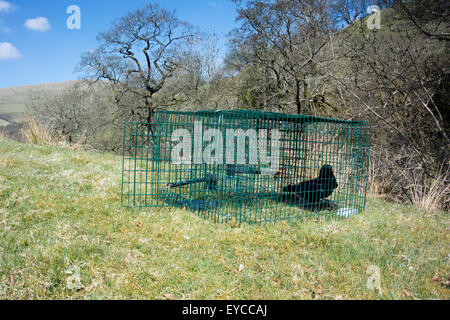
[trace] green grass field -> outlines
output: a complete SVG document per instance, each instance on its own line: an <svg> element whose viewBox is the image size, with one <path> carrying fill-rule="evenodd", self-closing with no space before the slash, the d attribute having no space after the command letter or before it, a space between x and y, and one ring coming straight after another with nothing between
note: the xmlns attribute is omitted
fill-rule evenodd
<svg viewBox="0 0 450 320"><path fill-rule="evenodd" d="M182 209L125 209L120 207L121 157L91 152L76 152L68 149L21 144L7 140L0 140L0 299L286 299L450 299L448 281L450 276L449 223L448 213L440 212L428 213L377 198L369 198L367 209L362 215L339 221L309 219L258 226L222 224L215 224ZM370 266L380 267L381 291L367 289Z"/></svg>

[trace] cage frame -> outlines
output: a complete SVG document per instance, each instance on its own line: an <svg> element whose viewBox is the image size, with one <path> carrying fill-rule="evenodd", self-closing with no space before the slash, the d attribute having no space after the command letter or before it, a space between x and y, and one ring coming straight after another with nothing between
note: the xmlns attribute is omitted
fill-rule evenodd
<svg viewBox="0 0 450 320"><path fill-rule="evenodd" d="M368 184L371 137L371 127L367 122L344 120L305 115L299 115L249 110L219 110L179 111L159 110L154 113L152 122L125 122L123 133L123 149L121 203L123 207L145 208L164 207L182 207L217 222L230 222L257 224L308 217L327 217L338 218L360 213L365 210ZM270 130L283 129L280 133L280 167L277 173L266 177L256 173L263 168L259 163L256 168L247 163L242 166L235 163L233 167L228 164L191 164L178 164L172 164L168 152L173 151L174 143L169 133L177 129L192 129L198 119L203 123L202 135L208 129L233 130ZM301 193L284 190L289 186L319 179L322 166L334 166L337 184L331 195L313 202L305 200L309 191ZM349 182L352 175L344 170L356 173L355 182ZM250 139L245 138L245 152L250 146ZM343 163L342 157L347 157L351 165ZM195 133L190 137L195 144ZM332 152L332 147L337 148L337 154ZM217 189L213 190L212 184L216 184ZM205 143L202 137L202 151ZM301 161L300 166L295 161Z"/></svg>

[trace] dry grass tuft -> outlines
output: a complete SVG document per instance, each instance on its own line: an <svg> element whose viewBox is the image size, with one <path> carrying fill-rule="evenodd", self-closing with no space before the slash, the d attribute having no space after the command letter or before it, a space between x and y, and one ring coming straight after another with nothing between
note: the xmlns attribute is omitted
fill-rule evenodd
<svg viewBox="0 0 450 320"><path fill-rule="evenodd" d="M22 130L22 134L26 141L32 144L46 146L55 146L63 148L70 149L76 151L84 151L93 149L87 144L87 138L83 135L77 140L73 142L68 142L68 139L62 135L52 134L50 130L45 126L41 124L33 117L29 116L26 121L24 126Z"/></svg>
<svg viewBox="0 0 450 320"><path fill-rule="evenodd" d="M58 145L58 142L54 140L50 133L49 129L37 122L35 118L30 116L26 119L25 125L22 129L22 134L27 142L38 145L45 145L49 146L54 145Z"/></svg>
<svg viewBox="0 0 450 320"><path fill-rule="evenodd" d="M386 169L386 166L376 165L375 161L370 161L369 176L369 193L373 196L380 197L386 197L392 200L403 203L407 202L415 206L419 209L429 212L439 210L448 210L450 206L450 167L447 165L442 165L432 177L414 168L406 170L396 167L392 170Z"/></svg>
<svg viewBox="0 0 450 320"><path fill-rule="evenodd" d="M442 166L437 173L435 179L428 179L428 181L418 181L415 179L413 180L417 182L411 185L412 202L420 209L427 211L432 211L448 208L450 200L450 171L449 167L445 170Z"/></svg>

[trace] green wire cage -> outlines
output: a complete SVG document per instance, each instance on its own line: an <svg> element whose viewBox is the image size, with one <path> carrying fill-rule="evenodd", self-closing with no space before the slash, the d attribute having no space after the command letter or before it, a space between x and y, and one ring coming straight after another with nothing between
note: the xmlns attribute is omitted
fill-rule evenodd
<svg viewBox="0 0 450 320"><path fill-rule="evenodd" d="M340 120L301 115L293 115L245 110L213 111L193 112L159 111L154 114L152 123L129 122L124 125L123 148L122 207L183 207L216 222L261 223L312 216L346 217L362 212L365 207L369 171L370 127L366 122Z"/></svg>

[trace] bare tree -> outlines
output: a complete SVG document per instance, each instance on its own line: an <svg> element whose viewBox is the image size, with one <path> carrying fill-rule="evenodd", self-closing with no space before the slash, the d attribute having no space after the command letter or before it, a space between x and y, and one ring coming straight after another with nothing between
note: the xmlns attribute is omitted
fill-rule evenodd
<svg viewBox="0 0 450 320"><path fill-rule="evenodd" d="M28 108L34 118L41 124L48 129L50 134L57 140L62 139L70 144L82 142L99 150L112 151L117 151L121 144L122 140L116 133L122 127L124 119L119 117L118 118L117 107L113 102L113 96L111 91L101 83L94 85L90 85L85 82L77 82L61 91L56 91L42 95L31 96L28 102Z"/></svg>
<svg viewBox="0 0 450 320"><path fill-rule="evenodd" d="M170 12L161 8L156 4L150 4L145 7L132 12L113 22L112 27L109 31L99 34L97 38L99 45L96 50L87 52L82 55L81 66L86 73L87 77L95 80L106 79L115 86L117 100L131 94L140 98L141 104L132 109L132 113L138 116L140 120L151 122L155 108L153 101L154 94L163 88L168 79L172 77L179 66L181 48L184 42L192 37L194 32L191 26L185 22L181 21L175 16L175 12Z"/></svg>
<svg viewBox="0 0 450 320"><path fill-rule="evenodd" d="M449 22L435 16L436 6L425 9L420 1L423 12L419 15L414 1L399 4L382 12L382 25L380 30L369 31L364 19L357 21L335 38L339 69L327 69L336 89L342 89L344 102L355 116L372 122L374 133L374 159L379 159L378 170L389 182L384 186L387 193L393 198L398 198L417 204L417 198L433 198L438 205L448 208L448 180L450 176L449 157L450 141L448 127L450 113L448 95L448 85L449 73L448 60L450 53L444 30L448 30ZM437 193L432 190L439 186Z"/></svg>
<svg viewBox="0 0 450 320"><path fill-rule="evenodd" d="M421 33L430 38L448 42L450 39L450 27L449 23L450 19L450 9L447 0L411 0L404 2L399 0L396 9L402 13L404 17L407 17Z"/></svg>
<svg viewBox="0 0 450 320"><path fill-rule="evenodd" d="M195 36L186 41L186 45L183 50L183 56L179 63L179 67L175 72L173 77L167 81L166 85L155 97L159 105L175 108L201 108L207 106L219 108L219 102L221 95L220 88L223 78L223 69L221 65L220 52L217 43L217 37L213 34L204 34L202 33Z"/></svg>
<svg viewBox="0 0 450 320"><path fill-rule="evenodd" d="M240 28L235 30L233 34L233 47L245 53L240 56L249 59L250 64L259 65L265 68L254 68L262 72L262 78L268 80L276 86L273 92L275 98L280 101L285 97L289 97L287 103L295 106L296 113L308 113L313 112L314 102L326 102L322 89L327 80L321 65L330 62L324 52L334 28L327 11L329 7L326 0L277 0L269 2L265 1L249 1L244 9L241 5L241 1L234 1L240 6L238 19L242 24Z"/></svg>

